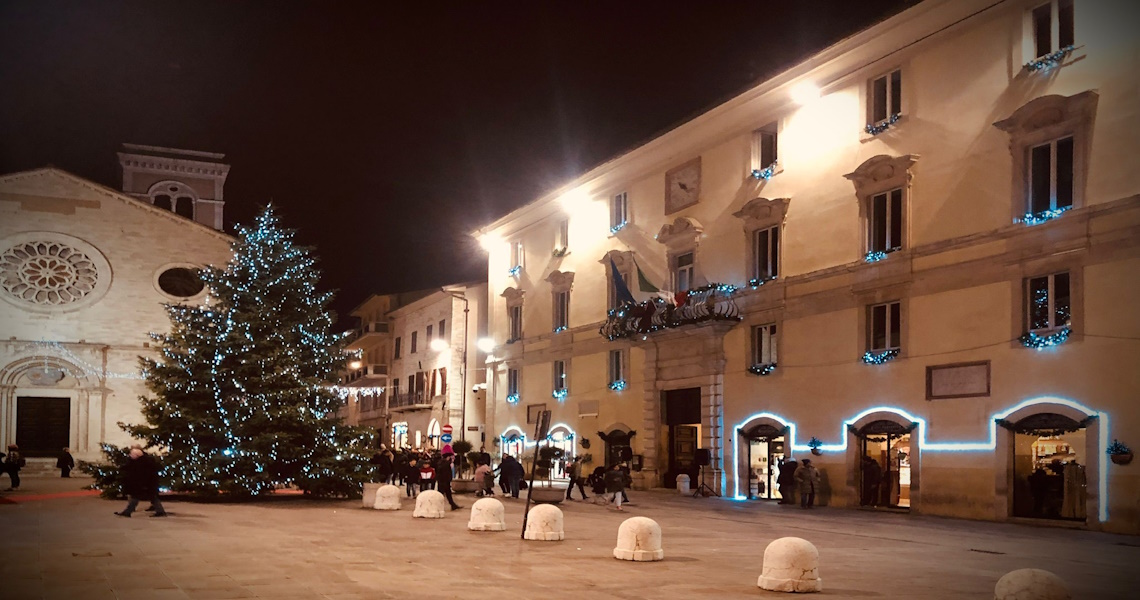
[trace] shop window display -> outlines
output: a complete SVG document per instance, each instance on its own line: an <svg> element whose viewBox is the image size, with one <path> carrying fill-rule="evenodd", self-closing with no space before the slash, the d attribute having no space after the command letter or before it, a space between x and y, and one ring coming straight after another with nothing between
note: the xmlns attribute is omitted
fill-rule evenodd
<svg viewBox="0 0 1140 600"><path fill-rule="evenodd" d="M785 443L784 430L768 425L762 425L748 431L748 451L749 499L783 499L777 487L777 479L780 473L779 466L783 463L785 455Z"/></svg>
<svg viewBox="0 0 1140 600"><path fill-rule="evenodd" d="M859 468L860 482L860 505L899 508L909 508L911 503L910 493L911 479L911 428L889 421L875 421L862 428L857 434L862 440L862 454Z"/></svg>
<svg viewBox="0 0 1140 600"><path fill-rule="evenodd" d="M1013 497L1013 515L1019 517L1082 521L1086 519L1087 486L1086 473L1086 425L1059 415L1034 415L1012 426L1002 422L1005 427L1013 429Z"/></svg>

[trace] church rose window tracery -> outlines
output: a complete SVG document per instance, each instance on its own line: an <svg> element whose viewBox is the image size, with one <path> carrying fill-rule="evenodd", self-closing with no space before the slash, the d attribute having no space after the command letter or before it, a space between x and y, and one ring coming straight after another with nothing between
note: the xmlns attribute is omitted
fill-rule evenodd
<svg viewBox="0 0 1140 600"><path fill-rule="evenodd" d="M34 305L45 306L59 306L79 301L91 293L96 287L99 276L99 270L94 261L84 252L64 243L56 241L28 241L12 246L0 254L0 285L6 293L18 300Z"/></svg>

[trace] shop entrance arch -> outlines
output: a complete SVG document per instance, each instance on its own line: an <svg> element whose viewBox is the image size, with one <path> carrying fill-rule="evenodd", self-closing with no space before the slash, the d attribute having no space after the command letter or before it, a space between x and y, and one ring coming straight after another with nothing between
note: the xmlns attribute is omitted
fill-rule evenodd
<svg viewBox="0 0 1140 600"><path fill-rule="evenodd" d="M748 482L748 499L780 500L783 498L778 489L777 480L786 455L788 427L762 423L740 432L747 446L746 459Z"/></svg>
<svg viewBox="0 0 1140 600"><path fill-rule="evenodd" d="M1084 522L1087 518L1088 492L1088 478L1087 467L1091 458L1088 451L1089 427L1096 419L1094 415L1078 420L1066 415L1052 412L1040 412L1025 416L1015 421L1003 420L999 422L1012 436L1011 453L1013 487L1011 513L1016 517L1077 521Z"/></svg>
<svg viewBox="0 0 1140 600"><path fill-rule="evenodd" d="M848 462L847 505L913 510L919 507L920 473L919 423L901 411L882 409L863 414L858 420L848 422L847 458Z"/></svg>

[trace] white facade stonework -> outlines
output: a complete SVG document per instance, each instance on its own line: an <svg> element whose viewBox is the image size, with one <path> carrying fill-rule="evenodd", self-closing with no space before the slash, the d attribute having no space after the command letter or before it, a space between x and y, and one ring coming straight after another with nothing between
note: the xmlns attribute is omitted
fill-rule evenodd
<svg viewBox="0 0 1140 600"><path fill-rule="evenodd" d="M1140 393L1133 366L1140 363L1140 314L1130 308L1140 291L1140 185L1136 56L1140 43L1129 27L1139 9L1125 1L1072 2L1075 46L1037 54L1031 12L1045 1L928 0L843 41L657 138L611 160L474 233L488 251L488 329L496 344L487 361L487 432L500 437L501 451L516 453L540 404L579 442L588 437L595 464L619 463L628 446L635 487L671 487L677 474L697 475L725 497L777 499L776 462L808 456L811 437L819 440L817 503L840 506L891 505L923 513L979 519L1054 518L1115 531L1140 532L1140 475L1109 462L1104 449L1114 437L1135 447L1140 415L1129 399ZM682 307L633 308L612 315L615 274L621 276L639 303L665 295L642 290L642 280L672 294L692 289ZM1066 485L1065 502L1035 507L1026 478L1037 469ZM775 130L778 158L772 169L756 168L754 140ZM864 457L876 460L884 473L877 487L866 483ZM897 117L871 121L880 101L901 105ZM814 84L819 97L799 105L790 92ZM1074 468L1065 476L1044 457L1059 455ZM561 292L569 289L568 324L563 330ZM709 465L699 471L697 450L708 450Z"/></svg>
<svg viewBox="0 0 1140 600"><path fill-rule="evenodd" d="M230 258L230 235L52 167L0 177L0 326L0 445L17 442L28 456L56 456L63 446L69 446L78 460L98 460L100 443L124 444L129 438L116 424L140 422L138 396L148 394L138 374L139 355L153 355L148 333L167 331L170 325L162 303L202 301L204 293L194 288L195 280L169 280L162 275L172 269L222 265Z"/></svg>

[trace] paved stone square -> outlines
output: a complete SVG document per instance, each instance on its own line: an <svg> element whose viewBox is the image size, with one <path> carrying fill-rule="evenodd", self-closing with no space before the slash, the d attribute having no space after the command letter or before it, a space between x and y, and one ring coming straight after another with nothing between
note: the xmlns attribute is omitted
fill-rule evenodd
<svg viewBox="0 0 1140 600"><path fill-rule="evenodd" d="M291 496L255 503L219 504L167 501L170 518L153 519L141 511L128 520L113 515L124 503L75 493L85 479L26 478L22 490L0 495L0 597L7 599L132 599L321 598L325 599L430 598L767 598L788 596L756 588L764 547L777 537L796 536L810 540L819 548L825 598L991 599L995 582L1007 571L1028 567L1048 569L1066 580L1077 599L1133 598L1140 587L1140 538L1068 529L967 521L833 508L806 510L767 503L688 498L661 491L630 493L634 504L621 513L585 501L563 503L566 531L565 542L520 541L522 500L505 500L508 532L469 532L466 528L473 496L456 497L465 510L451 512L442 520L413 519L411 500L398 512L365 510L358 501L316 501ZM619 524L630 516L649 516L662 526L665 556L662 562L634 563L611 558Z"/></svg>

